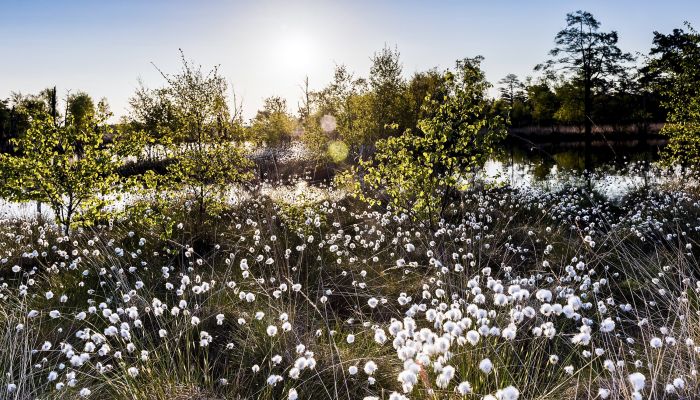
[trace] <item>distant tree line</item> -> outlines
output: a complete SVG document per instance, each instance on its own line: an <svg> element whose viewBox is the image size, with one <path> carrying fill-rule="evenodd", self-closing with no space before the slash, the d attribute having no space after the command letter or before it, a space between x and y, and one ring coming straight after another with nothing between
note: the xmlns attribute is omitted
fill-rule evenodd
<svg viewBox="0 0 700 400"><path fill-rule="evenodd" d="M680 159L683 150L697 147L697 129L693 122L686 121L697 107L698 67L700 63L700 40L697 32L688 24L669 33L655 32L648 54L636 57L618 48L618 32L601 30L601 24L588 12L578 11L566 15L566 27L556 34L549 59L534 67L537 76L519 77L511 73L497 81L498 96L485 99L485 105L492 113L502 116L511 127L550 127L554 125L575 125L584 127L586 142L590 147L592 125L624 126L636 123L642 127L653 122L668 122L664 131L670 137L680 138L671 143L675 159ZM250 121L244 121L239 103L233 97L233 106L220 104L212 106L218 122L216 137L269 146L278 150L296 139L303 141L319 160L361 159L373 152L378 140L398 136L409 129L417 130L419 121L426 117L425 103L431 96L446 91L445 72L435 68L405 76L397 48L385 47L371 57L371 66L367 77L358 76L344 65L336 65L331 83L312 91L307 77L301 87L301 98L295 110L282 98L274 96L265 99L263 106ZM182 135L182 106L167 88L148 88L142 85L131 98L129 114L121 119L118 125L143 137L150 145L146 153L155 158L158 150L177 142L187 142L193 139L191 135ZM26 133L31 116L46 113L54 115L72 115L79 124L80 115L95 106L89 95L79 92L65 97L66 110L56 110L56 89L48 89L36 95L13 93L11 97L0 102L0 152L17 151L11 140ZM222 98L205 101L221 102Z"/></svg>
<svg viewBox="0 0 700 400"><path fill-rule="evenodd" d="M123 171L122 161L106 158L106 150L116 151L143 166L132 175L141 175L140 187L155 188L187 187L194 196L200 220L233 183L250 179L250 164L246 152L252 147L266 147L276 167L280 150L297 139L303 142L317 161L364 166L365 185L383 186L388 180L403 181L402 170L421 175L421 185L449 192L449 186L463 181L454 172L477 169L503 136L504 127L570 125L583 126L586 146L586 168L589 172L593 125L637 125L641 136L651 122L665 122L662 132L669 140L663 156L669 161L686 165L700 162L700 35L688 24L669 33L654 32L649 54L636 58L618 48L618 32L600 30L600 24L589 12L577 11L566 15L566 27L556 34L550 58L533 68L539 75L522 79L510 73L497 82L498 97L487 96L491 84L486 81L479 56L458 60L453 70L428 69L405 76L398 49L386 47L373 54L368 76L358 76L343 65L337 65L330 83L320 89L312 90L307 77L301 86L301 98L293 112L285 99L272 95L248 122L242 117L242 105L215 68L206 72L182 57L182 70L176 74L161 73L165 85L151 89L142 84L130 99L129 113L116 122L105 123L110 113L105 99L96 104L86 92L74 92L58 98L56 87L29 95L15 93L0 102L0 169L3 197L60 203L68 192L81 196L70 175L79 172L92 180L99 192L107 192L105 174ZM43 182L54 182L51 194L42 188ZM45 171L36 175L29 182L30 171ZM72 213L74 204L69 202L66 213ZM395 154L403 154L408 160L395 159ZM424 207L440 207L425 200ZM44 151L40 144L52 147Z"/></svg>
<svg viewBox="0 0 700 400"><path fill-rule="evenodd" d="M160 71L164 83L155 89L141 85L130 99L130 113L115 123L106 123L111 115L105 99L97 103L85 92L68 93L59 101L55 87L31 96L16 93L0 103L0 198L49 204L67 233L76 218L91 222L105 218L105 205L110 194L133 190L154 197L139 214L171 231L173 220L166 211L172 200L162 194L184 192L188 199L184 204L202 222L225 201L232 184L245 185L253 178L250 148L266 148L276 167L280 150L297 139L303 142L318 162L345 164L345 182L361 193L366 189L385 193L387 204L429 216L430 223L437 223L449 200L470 185L470 175L481 168L511 126L570 124L585 126L586 170L590 171L592 127L596 124L647 124L653 121L665 121L662 131L670 139L664 154L666 160L687 165L700 163L700 34L688 24L666 35L655 31L651 49L640 63L617 47L618 33L600 31L600 23L588 12L578 11L567 15L566 28L556 34L550 58L534 68L541 75L523 80L511 73L498 82L499 97L490 97L480 55L457 60L453 69L420 71L406 79L397 48L385 47L373 55L368 77L358 77L343 65L336 66L331 83L312 91L307 78L301 87L301 99L294 113L283 98L270 96L249 122L243 120L240 103L216 67L207 71L183 57L181 70L174 74ZM127 163L147 165L132 174L120 173Z"/></svg>

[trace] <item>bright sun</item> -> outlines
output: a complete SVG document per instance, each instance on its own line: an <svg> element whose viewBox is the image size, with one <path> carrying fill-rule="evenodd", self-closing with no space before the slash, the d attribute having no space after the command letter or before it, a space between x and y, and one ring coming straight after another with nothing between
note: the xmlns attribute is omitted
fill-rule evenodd
<svg viewBox="0 0 700 400"><path fill-rule="evenodd" d="M313 64L315 55L315 47L312 39L307 35L300 33L286 32L283 36L279 38L279 47L278 52L281 56L281 61L286 67L296 69L305 69Z"/></svg>

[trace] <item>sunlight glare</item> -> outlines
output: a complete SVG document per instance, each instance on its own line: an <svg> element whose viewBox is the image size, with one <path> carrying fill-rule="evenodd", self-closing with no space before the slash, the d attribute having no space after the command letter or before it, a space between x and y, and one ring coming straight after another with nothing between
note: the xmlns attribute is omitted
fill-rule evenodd
<svg viewBox="0 0 700 400"><path fill-rule="evenodd" d="M295 70L305 72L305 70L312 66L315 60L316 49L312 38L305 34L298 32L285 32L279 39L277 53L286 67Z"/></svg>

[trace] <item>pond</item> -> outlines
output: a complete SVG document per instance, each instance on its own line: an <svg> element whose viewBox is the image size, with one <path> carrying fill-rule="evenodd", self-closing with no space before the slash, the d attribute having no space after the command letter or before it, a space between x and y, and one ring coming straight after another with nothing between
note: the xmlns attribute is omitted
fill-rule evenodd
<svg viewBox="0 0 700 400"><path fill-rule="evenodd" d="M569 186L587 186L599 194L613 201L631 192L680 179L682 175L680 168L663 168L655 164L659 157L659 146L645 146L643 150L638 146L595 146L592 158L594 165L594 172L587 179L583 174L585 158L582 148L574 146L529 146L509 145L500 149L486 164L481 177L490 184L505 185L524 190L532 190L540 192L553 192ZM290 202L308 201L339 194L330 194L322 184L291 180L281 184L264 183L260 189L261 194L269 195L279 201ZM39 211L36 202L16 203L0 199L0 218L15 217L36 217ZM247 197L236 187L232 187L229 196L229 202L234 203ZM41 208L41 214L45 220L53 220L54 216L52 210L45 203ZM111 205L120 210L130 201L123 197Z"/></svg>
<svg viewBox="0 0 700 400"><path fill-rule="evenodd" d="M632 191L664 183L679 178L681 174L681 168L660 167L657 162L659 158L659 147L649 146L645 148L620 146L598 146L593 149L592 158L594 168L588 179L584 175L585 155L582 148L568 148L511 146L501 150L485 164L484 175L489 182L508 185L518 188L527 188L545 191L555 191L567 186L582 186L589 185L592 189L610 199L618 198Z"/></svg>

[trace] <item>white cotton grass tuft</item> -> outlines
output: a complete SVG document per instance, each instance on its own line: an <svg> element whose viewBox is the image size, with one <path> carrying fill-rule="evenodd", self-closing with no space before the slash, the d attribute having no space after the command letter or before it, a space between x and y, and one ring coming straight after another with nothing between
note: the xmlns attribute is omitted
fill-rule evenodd
<svg viewBox="0 0 700 400"><path fill-rule="evenodd" d="M376 308L379 303L379 302L376 298L372 297L367 302L368 305L372 308Z"/></svg>
<svg viewBox="0 0 700 400"><path fill-rule="evenodd" d="M368 360L364 365L363 370L366 374L370 376L374 374L377 370L377 365L374 361L370 360Z"/></svg>
<svg viewBox="0 0 700 400"><path fill-rule="evenodd" d="M646 377L641 373L640 372L636 372L629 375L628 376L628 381L631 387L634 392L639 392L643 390L645 386L646 381Z"/></svg>
<svg viewBox="0 0 700 400"><path fill-rule="evenodd" d="M603 332L607 333L612 332L615 328L615 323L610 317L607 318L601 322L600 329Z"/></svg>
<svg viewBox="0 0 700 400"><path fill-rule="evenodd" d="M485 358L479 362L479 368L482 372L486 374L490 374L493 368L493 364L489 358Z"/></svg>
<svg viewBox="0 0 700 400"><path fill-rule="evenodd" d="M463 381L458 384L456 388L457 393L464 396L472 393L472 388L469 382Z"/></svg>
<svg viewBox="0 0 700 400"><path fill-rule="evenodd" d="M520 394L517 388L511 385L505 388L501 389L496 392L495 397L499 400L516 400L519 398Z"/></svg>

